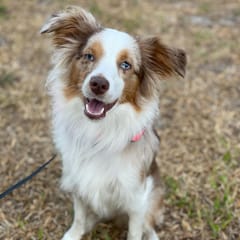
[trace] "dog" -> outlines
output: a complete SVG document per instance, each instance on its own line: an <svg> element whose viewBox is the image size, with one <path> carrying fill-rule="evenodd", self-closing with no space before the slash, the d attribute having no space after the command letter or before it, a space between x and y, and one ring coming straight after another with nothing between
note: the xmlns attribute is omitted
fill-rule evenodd
<svg viewBox="0 0 240 240"><path fill-rule="evenodd" d="M79 240L100 221L115 219L127 219L128 227L127 240L155 240L159 239L155 229L163 220L163 190L159 175L159 171L155 158L159 145L159 141L154 128L154 124L159 114L159 80L175 76L185 77L186 54L183 50L171 48L163 44L157 36L144 38L131 36L127 33L109 28L105 28L94 18L92 14L81 8L73 6L51 16L43 26L41 30L42 34L50 33L54 49L52 61L53 67L48 76L47 84L52 101L52 111L53 139L62 159L62 173L61 188L72 194L74 206L74 219L71 227L63 236L62 240Z"/></svg>

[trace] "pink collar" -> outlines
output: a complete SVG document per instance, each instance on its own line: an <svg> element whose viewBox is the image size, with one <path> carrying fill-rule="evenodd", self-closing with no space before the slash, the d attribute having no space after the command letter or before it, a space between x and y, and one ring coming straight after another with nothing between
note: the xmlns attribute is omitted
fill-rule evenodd
<svg viewBox="0 0 240 240"><path fill-rule="evenodd" d="M138 133L134 136L133 137L131 140L131 142L135 142L139 141L144 134L145 133L145 129L144 129Z"/></svg>

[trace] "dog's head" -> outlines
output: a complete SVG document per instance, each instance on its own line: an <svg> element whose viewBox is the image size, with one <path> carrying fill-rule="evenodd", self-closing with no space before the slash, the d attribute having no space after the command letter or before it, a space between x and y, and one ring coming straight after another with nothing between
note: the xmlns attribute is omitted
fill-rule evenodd
<svg viewBox="0 0 240 240"><path fill-rule="evenodd" d="M185 72L186 58L184 51L167 47L162 43L158 37L144 38L135 38L126 33L111 29L102 27L91 14L80 8L73 7L54 15L53 15L41 29L41 33L52 33L53 43L57 51L64 53L61 56L70 71L65 83L64 96L69 100L76 97L83 99L85 107L85 115L91 119L100 119L105 117L106 113L116 105L128 103L137 111L141 111L141 101L155 97L156 87L158 79L164 78L174 75L179 75L183 77Z"/></svg>

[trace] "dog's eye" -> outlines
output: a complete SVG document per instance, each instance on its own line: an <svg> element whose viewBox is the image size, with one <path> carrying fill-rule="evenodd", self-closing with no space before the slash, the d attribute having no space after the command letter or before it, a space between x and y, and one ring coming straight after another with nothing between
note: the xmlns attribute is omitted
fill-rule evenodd
<svg viewBox="0 0 240 240"><path fill-rule="evenodd" d="M120 64L120 68L124 70L127 70L131 69L131 64L126 61L125 61Z"/></svg>
<svg viewBox="0 0 240 240"><path fill-rule="evenodd" d="M85 59L92 62L95 60L94 55L93 55L89 53L85 54L84 55L84 59Z"/></svg>

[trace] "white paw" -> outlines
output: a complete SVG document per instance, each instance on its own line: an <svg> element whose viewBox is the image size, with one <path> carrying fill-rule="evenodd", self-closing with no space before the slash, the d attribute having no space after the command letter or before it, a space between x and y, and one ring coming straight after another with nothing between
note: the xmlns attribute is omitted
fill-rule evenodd
<svg viewBox="0 0 240 240"><path fill-rule="evenodd" d="M128 234L127 240L141 240L142 238L142 234L136 234L132 235Z"/></svg>
<svg viewBox="0 0 240 240"><path fill-rule="evenodd" d="M78 234L74 233L73 232L69 230L69 231L66 232L61 240L80 240L81 238L82 237Z"/></svg>

